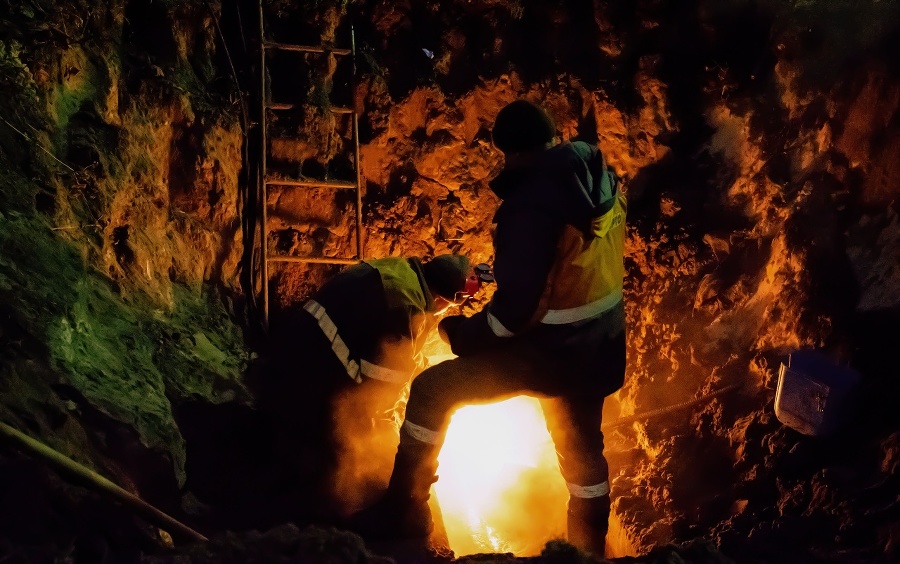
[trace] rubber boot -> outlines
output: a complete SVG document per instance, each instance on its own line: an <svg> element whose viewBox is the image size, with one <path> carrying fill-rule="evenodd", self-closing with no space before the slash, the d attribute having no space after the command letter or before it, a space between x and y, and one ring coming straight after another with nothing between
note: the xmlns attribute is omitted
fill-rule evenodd
<svg viewBox="0 0 900 564"><path fill-rule="evenodd" d="M601 557L606 557L606 540L610 510L610 495L588 498L570 497L568 505L567 516L568 542L580 550Z"/></svg>
<svg viewBox="0 0 900 564"><path fill-rule="evenodd" d="M438 479L435 473L438 466L432 445L401 445L396 456L388 488L383 497L372 506L357 513L350 519L350 528L368 540L409 539L427 538L433 531L434 525L428 501L432 484Z"/></svg>

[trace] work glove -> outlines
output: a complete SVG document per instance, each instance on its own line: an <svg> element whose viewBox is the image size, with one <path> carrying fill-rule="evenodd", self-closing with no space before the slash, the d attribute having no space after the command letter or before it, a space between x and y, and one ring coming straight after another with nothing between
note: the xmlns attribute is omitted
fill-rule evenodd
<svg viewBox="0 0 900 564"><path fill-rule="evenodd" d="M452 339L457 329L466 318L464 315L454 315L442 318L438 325L438 333L441 339L448 344L452 344L451 338Z"/></svg>
<svg viewBox="0 0 900 564"><path fill-rule="evenodd" d="M488 322L488 311L484 309L470 317L456 316L445 319L448 325L444 327L444 332L453 352L456 356L467 356L508 343L509 339L496 336L491 329Z"/></svg>

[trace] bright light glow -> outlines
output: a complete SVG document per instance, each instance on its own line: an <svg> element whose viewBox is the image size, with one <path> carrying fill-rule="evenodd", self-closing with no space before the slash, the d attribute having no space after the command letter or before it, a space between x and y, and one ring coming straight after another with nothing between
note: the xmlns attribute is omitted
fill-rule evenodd
<svg viewBox="0 0 900 564"><path fill-rule="evenodd" d="M519 397L493 404L463 407L453 415L439 459L438 481L434 486L451 549L459 556L478 553L511 552L518 556L537 555L549 539L564 537L567 490L558 469L556 456L538 401L527 397Z"/></svg>

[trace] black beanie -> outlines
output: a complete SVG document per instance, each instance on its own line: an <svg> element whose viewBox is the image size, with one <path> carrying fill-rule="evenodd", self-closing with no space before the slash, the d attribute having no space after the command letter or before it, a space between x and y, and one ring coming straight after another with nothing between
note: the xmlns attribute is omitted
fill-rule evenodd
<svg viewBox="0 0 900 564"><path fill-rule="evenodd" d="M469 259L461 255L444 254L436 257L430 261L423 264L423 274L427 283L433 292L449 300L453 300L457 292L464 291L467 278L471 269Z"/></svg>
<svg viewBox="0 0 900 564"><path fill-rule="evenodd" d="M510 103L500 110L495 120L492 132L492 138L496 147L505 153L515 153L540 148L553 139L556 135L556 129L553 119L540 107L524 99L520 99Z"/></svg>

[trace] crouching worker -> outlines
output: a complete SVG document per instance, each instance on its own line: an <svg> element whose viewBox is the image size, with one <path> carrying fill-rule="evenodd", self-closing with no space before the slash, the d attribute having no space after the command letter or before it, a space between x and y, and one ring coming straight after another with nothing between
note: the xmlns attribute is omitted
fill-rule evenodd
<svg viewBox="0 0 900 564"><path fill-rule="evenodd" d="M505 168L489 184L502 201L495 215L494 256L495 293L483 309L471 317L453 316L444 318L438 327L458 357L427 368L412 383L391 478L384 498L352 518L351 527L368 539L428 536L434 526L427 501L432 483L436 481L437 460L452 412L465 404L490 403L522 394L539 398L570 496L568 504L568 540L577 547L603 557L610 509L609 469L604 456L601 416L604 398L622 386L625 372L625 312L623 303L625 200L597 147L581 142L557 144L554 122L540 107L520 99L499 111L492 133L495 146L505 154Z"/></svg>
<svg viewBox="0 0 900 564"><path fill-rule="evenodd" d="M281 499L280 516L287 519L303 518L296 512L318 507L321 514L308 516L311 522L350 512L385 487L396 448L400 418L395 407L405 396L410 380L426 365L422 349L440 314L465 299L467 290L474 293L469 259L458 255L441 255L429 261L397 257L368 260L345 269L321 287L309 300L272 323L266 364L257 387L258 408L269 417L275 450L273 463L278 470L268 487Z"/></svg>

